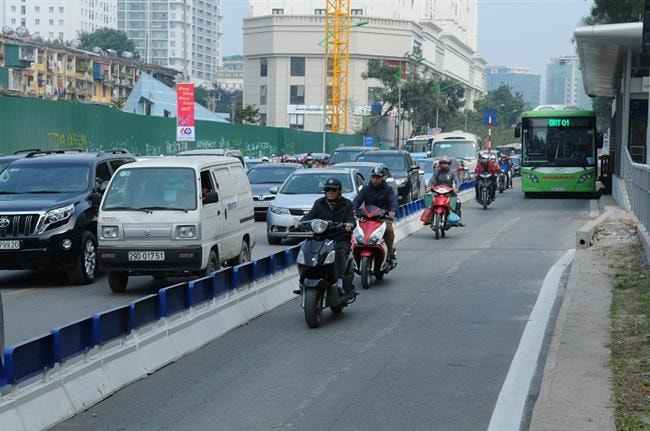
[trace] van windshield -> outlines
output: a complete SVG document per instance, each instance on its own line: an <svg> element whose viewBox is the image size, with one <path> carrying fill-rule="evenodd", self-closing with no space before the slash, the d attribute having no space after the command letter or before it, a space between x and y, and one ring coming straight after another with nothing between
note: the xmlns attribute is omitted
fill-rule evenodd
<svg viewBox="0 0 650 431"><path fill-rule="evenodd" d="M49 166L46 168L42 165L24 165L10 164L0 175L0 194L41 193L71 193L87 191L90 187L90 171L88 166L61 165Z"/></svg>
<svg viewBox="0 0 650 431"><path fill-rule="evenodd" d="M193 210L197 208L197 195L196 186L197 182L195 171L189 168L128 168L120 170L115 176L106 193L103 210L138 210L142 209L163 210Z"/></svg>
<svg viewBox="0 0 650 431"><path fill-rule="evenodd" d="M454 140L453 142L440 141L433 144L432 156L435 157L448 156L454 158L472 159L476 158L476 154L477 150L476 143L469 141Z"/></svg>

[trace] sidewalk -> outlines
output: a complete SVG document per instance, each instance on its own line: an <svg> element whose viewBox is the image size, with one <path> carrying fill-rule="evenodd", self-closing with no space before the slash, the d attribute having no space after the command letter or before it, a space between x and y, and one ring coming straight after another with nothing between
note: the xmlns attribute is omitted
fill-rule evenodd
<svg viewBox="0 0 650 431"><path fill-rule="evenodd" d="M612 296L611 266L616 263L615 248L634 242L635 217L616 206L608 196L600 203L601 209L609 209L609 217L597 227L593 246L587 249L578 249L571 267L565 296L561 305L544 369L539 396L534 406L530 427L530 431L602 431L615 430L613 401L609 363L611 355L610 346L610 321L609 315Z"/></svg>

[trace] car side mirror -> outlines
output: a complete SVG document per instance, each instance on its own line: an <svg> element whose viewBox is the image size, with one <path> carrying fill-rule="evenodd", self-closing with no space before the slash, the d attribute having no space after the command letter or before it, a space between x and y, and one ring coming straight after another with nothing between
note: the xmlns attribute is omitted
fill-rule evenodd
<svg viewBox="0 0 650 431"><path fill-rule="evenodd" d="M359 184L358 189L359 192L363 189L364 185L360 185Z"/></svg>
<svg viewBox="0 0 650 431"><path fill-rule="evenodd" d="M109 181L101 181L99 185L99 192L102 193L106 190L109 184Z"/></svg>
<svg viewBox="0 0 650 431"><path fill-rule="evenodd" d="M274 186L270 188L269 191L271 194L276 195L278 193L279 189L277 186Z"/></svg>
<svg viewBox="0 0 650 431"><path fill-rule="evenodd" d="M102 194L98 192L95 192L90 195L90 200L92 205L96 207L97 207L100 205L102 198Z"/></svg>
<svg viewBox="0 0 650 431"><path fill-rule="evenodd" d="M203 196L202 201L203 204L208 204L215 203L219 202L219 197L217 192L208 192Z"/></svg>

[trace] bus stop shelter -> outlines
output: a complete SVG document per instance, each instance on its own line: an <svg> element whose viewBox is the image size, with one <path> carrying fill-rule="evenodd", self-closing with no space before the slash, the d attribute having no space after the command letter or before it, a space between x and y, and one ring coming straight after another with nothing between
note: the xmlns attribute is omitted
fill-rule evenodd
<svg viewBox="0 0 650 431"><path fill-rule="evenodd" d="M617 202L622 195L621 164L623 148L627 148L633 161L639 163L650 164L650 153L647 146L648 138L648 95L650 91L650 55L641 53L641 45L643 22L577 27L574 32L585 90L590 97L602 96L614 98L612 106L612 121L609 136L609 153L611 162L612 180L612 190Z"/></svg>

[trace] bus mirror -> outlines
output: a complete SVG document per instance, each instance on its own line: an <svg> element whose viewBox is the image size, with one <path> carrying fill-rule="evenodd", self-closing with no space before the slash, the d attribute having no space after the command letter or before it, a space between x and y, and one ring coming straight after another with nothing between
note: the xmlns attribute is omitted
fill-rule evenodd
<svg viewBox="0 0 650 431"><path fill-rule="evenodd" d="M520 123L519 123L515 126L514 131L514 137L516 138L520 138L521 136L521 128L522 124Z"/></svg>
<svg viewBox="0 0 650 431"><path fill-rule="evenodd" d="M603 147L603 141L604 141L602 132L597 132L596 139L596 145L598 149L602 149Z"/></svg>

